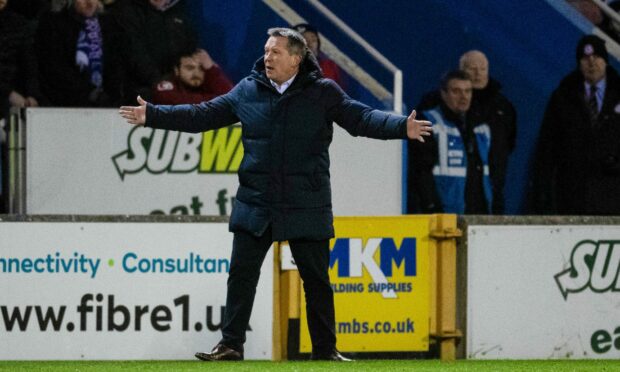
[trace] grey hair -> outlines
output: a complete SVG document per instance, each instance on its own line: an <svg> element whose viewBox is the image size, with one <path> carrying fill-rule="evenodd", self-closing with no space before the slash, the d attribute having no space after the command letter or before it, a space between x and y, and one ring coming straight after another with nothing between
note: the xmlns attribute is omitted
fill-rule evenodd
<svg viewBox="0 0 620 372"><path fill-rule="evenodd" d="M267 34L271 37L283 37L287 38L287 49L290 55L299 55L304 59L310 52L305 39L300 33L292 29L288 28L269 28Z"/></svg>
<svg viewBox="0 0 620 372"><path fill-rule="evenodd" d="M448 88L450 81L455 80L462 80L471 81L471 78L464 71L460 70L453 70L444 74L441 79L440 83L440 87L442 91L446 92Z"/></svg>

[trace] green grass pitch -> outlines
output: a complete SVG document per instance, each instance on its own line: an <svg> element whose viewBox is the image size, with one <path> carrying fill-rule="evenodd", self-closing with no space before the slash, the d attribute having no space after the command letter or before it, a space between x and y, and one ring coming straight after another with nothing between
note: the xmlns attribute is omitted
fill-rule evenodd
<svg viewBox="0 0 620 372"><path fill-rule="evenodd" d="M494 361L477 361L465 360L453 362L441 362L437 360L363 360L350 363L293 361L274 362L262 361L224 362L177 361L31 361L0 361L0 371L142 371L203 371L207 370L220 371L288 371L292 372L303 371L408 371L425 372L446 371L450 372L471 371L487 371L500 372L507 371L541 372L549 371L620 372L620 360L540 360L514 361L510 360Z"/></svg>

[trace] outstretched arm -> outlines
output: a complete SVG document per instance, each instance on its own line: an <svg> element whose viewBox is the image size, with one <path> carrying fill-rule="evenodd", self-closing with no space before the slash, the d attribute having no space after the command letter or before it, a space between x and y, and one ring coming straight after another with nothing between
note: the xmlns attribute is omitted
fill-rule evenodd
<svg viewBox="0 0 620 372"><path fill-rule="evenodd" d="M122 106L118 113L131 124L136 125L143 125L157 129L162 129L179 131L193 133L197 133L220 128L226 126L233 124L239 121L233 110L233 103L234 99L232 94L228 94L216 98L210 101L198 104L169 106L163 105L153 105L138 97L139 106Z"/></svg>
<svg viewBox="0 0 620 372"><path fill-rule="evenodd" d="M415 110L407 117L393 114L374 109L362 103L352 99L348 96L331 80L325 80L324 87L329 104L328 113L329 118L334 121L354 136L362 136L379 139L414 139L424 143L424 137L431 135L432 132L431 123L425 120L416 120L416 114Z"/></svg>

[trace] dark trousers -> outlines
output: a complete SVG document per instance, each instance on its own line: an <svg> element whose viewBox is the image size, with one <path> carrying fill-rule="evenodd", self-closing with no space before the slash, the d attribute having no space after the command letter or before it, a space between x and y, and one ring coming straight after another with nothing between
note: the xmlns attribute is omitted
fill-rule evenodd
<svg viewBox="0 0 620 372"><path fill-rule="evenodd" d="M260 237L256 237L250 234L242 232L235 233L228 281L226 307L222 332L223 337L221 343L238 351L243 351L243 345L246 340L246 332L252 309L261 267L267 252L272 243L271 236L271 227ZM306 240L290 240L289 244L303 282L305 293L308 324L314 353L327 353L335 349L336 343L333 290L330 284L328 272L329 266L329 240L312 241Z"/></svg>

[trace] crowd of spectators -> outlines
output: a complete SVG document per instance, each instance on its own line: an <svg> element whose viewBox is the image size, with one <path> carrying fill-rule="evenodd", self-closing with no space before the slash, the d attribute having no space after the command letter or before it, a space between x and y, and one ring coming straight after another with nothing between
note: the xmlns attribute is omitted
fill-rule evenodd
<svg viewBox="0 0 620 372"><path fill-rule="evenodd" d="M504 188L508 158L515 146L516 128L516 113L511 103L500 91L501 85L488 75L489 64L485 55L479 51L469 51L460 58L459 70L448 72L441 81L439 90L425 95L417 107L422 118L433 122L433 136L423 143L408 141L408 213L504 214ZM576 45L576 68L563 79L550 97L542 123L537 150L534 157L533 188L530 213L557 215L620 215L620 137L620 75L608 63L608 52L604 40L594 35L585 35Z"/></svg>
<svg viewBox="0 0 620 372"><path fill-rule="evenodd" d="M207 52L199 49L197 33L192 27L186 15L185 2L181 0L0 0L0 39L2 47L0 58L0 114L4 117L11 106L20 107L48 106L61 107L116 107L124 103L133 103L137 94L148 100L179 79L179 72L187 67L188 56L196 55L201 61L200 66L204 73L204 83L214 89L210 96L224 93L231 88L231 83L220 68L213 62ZM210 88L202 85L194 86L190 85L182 87L188 95ZM213 85L209 79L217 79Z"/></svg>
<svg viewBox="0 0 620 372"><path fill-rule="evenodd" d="M421 112L420 117L433 122L434 136L424 143L408 141L408 189L407 212L415 213L501 214L505 212L504 189L509 156L514 149L516 141L516 112L510 101L502 94L499 82L489 77L489 61L481 51L469 51L461 57L458 70L446 73L438 90L426 94L416 107ZM620 215L620 198L617 191L620 187L620 82L617 72L608 63L608 54L604 39L588 34L579 41L576 51L576 69L563 79L550 97L541 127L539 141L534 159L533 185L528 213L560 215ZM593 25L609 35L615 42L620 42L620 24L607 14L593 0L566 0ZM609 1L608 6L616 12L620 10L620 1Z"/></svg>

